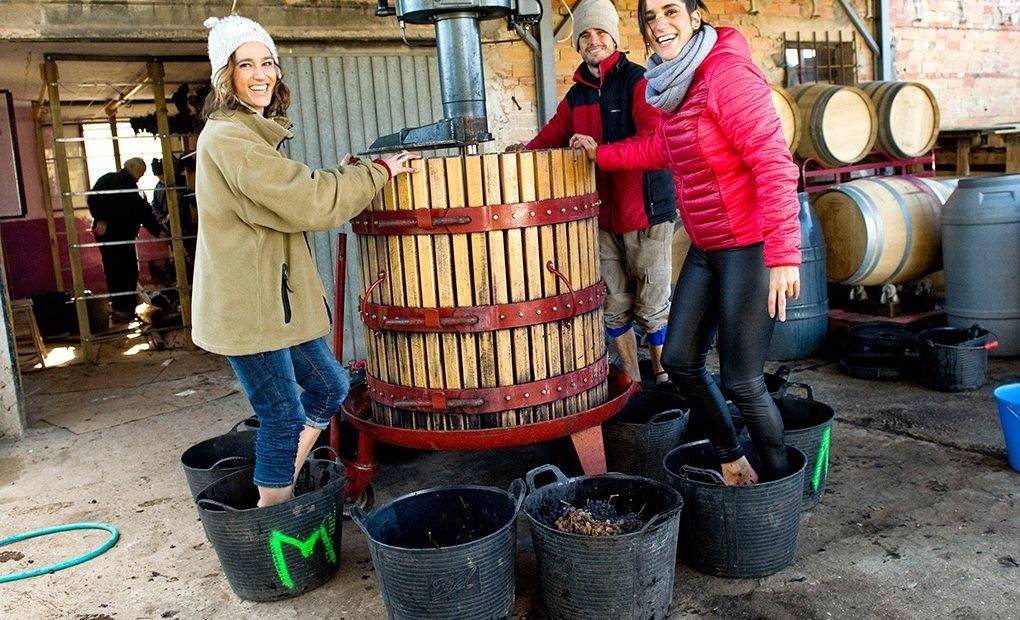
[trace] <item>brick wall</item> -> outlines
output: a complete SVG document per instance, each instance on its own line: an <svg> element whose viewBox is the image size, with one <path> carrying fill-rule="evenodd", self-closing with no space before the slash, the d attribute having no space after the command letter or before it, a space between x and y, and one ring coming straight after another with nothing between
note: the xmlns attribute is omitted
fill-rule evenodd
<svg viewBox="0 0 1020 620"><path fill-rule="evenodd" d="M959 0L919 0L923 9L920 21L915 21L915 0L890 0L895 63L900 79L921 81L930 86L940 100L943 127L963 124L1020 121L1020 64L1015 60L1020 47L1020 3L997 0L966 0L967 21L959 23ZM748 14L749 0L707 0L711 24L736 27L749 41L752 57L772 84L783 85L785 73L781 56L784 32L792 38L798 32L808 37L815 31L821 39L827 31L833 40L839 32L848 40L854 32L852 24L837 0L818 0L815 8L810 0L757 0L758 15ZM490 46L484 50L490 102L490 127L497 140L493 148L533 136L537 125L534 80L530 50L521 42ZM637 0L616 0L621 19L621 47L633 61L644 64L646 56L636 22ZM570 77L580 60L568 39L555 46L558 96L562 97L571 84ZM873 79L872 56L860 36L857 40L858 76L861 81ZM865 0L853 0L858 14L872 28ZM561 2L556 0L554 26L567 14ZM1007 22L1000 25L999 5L1005 7ZM568 28L560 37L568 37Z"/></svg>
<svg viewBox="0 0 1020 620"><path fill-rule="evenodd" d="M1002 122L1020 122L1020 3L997 0L964 0L962 13L960 0L926 0L901 2L894 0L891 5L893 23L894 67L899 79L923 82L931 88L939 101L942 128L967 125L984 125Z"/></svg>

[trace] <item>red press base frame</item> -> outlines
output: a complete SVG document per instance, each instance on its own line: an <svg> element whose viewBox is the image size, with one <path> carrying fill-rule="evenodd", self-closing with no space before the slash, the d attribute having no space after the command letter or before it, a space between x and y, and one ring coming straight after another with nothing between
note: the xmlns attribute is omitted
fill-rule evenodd
<svg viewBox="0 0 1020 620"><path fill-rule="evenodd" d="M552 420L515 427L460 431L437 431L397 428L376 424L366 419L371 404L365 383L354 387L341 407L346 417L359 431L356 460L344 462L347 472L347 501L356 501L368 485L378 468L375 456L375 442L417 449L461 451L478 450L527 445L570 435L584 472L589 475L607 472L601 424L619 411L639 386L617 367L611 365L608 379L609 401L588 411ZM339 423L331 423L330 443L335 450L339 450Z"/></svg>

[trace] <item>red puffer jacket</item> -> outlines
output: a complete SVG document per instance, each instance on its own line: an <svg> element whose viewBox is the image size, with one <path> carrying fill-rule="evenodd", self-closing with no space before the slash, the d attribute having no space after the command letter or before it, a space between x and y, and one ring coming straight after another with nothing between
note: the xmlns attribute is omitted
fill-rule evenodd
<svg viewBox="0 0 1020 620"><path fill-rule="evenodd" d="M735 29L720 27L716 44L694 74L693 81L680 108L673 115L665 112L655 133L597 147L597 165L604 170L626 170L671 167L682 218L694 245L705 251L742 247L763 242L766 267L800 265L799 204L797 194L798 170L785 143L764 74L752 63L747 42Z"/></svg>

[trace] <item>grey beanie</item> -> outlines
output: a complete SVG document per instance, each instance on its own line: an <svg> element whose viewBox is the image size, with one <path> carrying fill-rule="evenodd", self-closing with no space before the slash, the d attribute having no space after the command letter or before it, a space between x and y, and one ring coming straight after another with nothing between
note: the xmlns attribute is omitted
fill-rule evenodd
<svg viewBox="0 0 1020 620"><path fill-rule="evenodd" d="M603 30L612 37L618 47L620 43L619 24L619 16L616 8L610 0L582 0L580 7L573 12L573 23L572 42L575 50L579 52L579 37L586 29L593 28Z"/></svg>

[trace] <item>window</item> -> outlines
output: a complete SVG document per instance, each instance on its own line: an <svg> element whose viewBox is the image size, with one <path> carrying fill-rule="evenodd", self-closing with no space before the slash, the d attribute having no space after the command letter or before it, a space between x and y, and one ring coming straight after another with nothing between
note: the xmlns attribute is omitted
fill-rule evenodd
<svg viewBox="0 0 1020 620"><path fill-rule="evenodd" d="M88 182L90 189L102 175L117 170L114 154L110 123L87 123L82 126L89 179ZM120 154L122 163L133 157L140 157L146 162L146 172L138 182L138 186L146 191L146 198L151 200L151 190L159 180L152 174L151 165L152 158L163 158L161 142L157 137L146 134L140 134L136 137L128 121L117 122L117 131L120 138L128 137L119 141Z"/></svg>
<svg viewBox="0 0 1020 620"><path fill-rule="evenodd" d="M852 34L850 41L844 41L842 32L838 32L836 41L831 40L830 34L826 32L823 40L818 40L817 33L812 33L810 40L805 40L799 32L793 40L784 35L784 57L786 72L786 87L804 83L821 82L852 86L857 84L856 32Z"/></svg>

